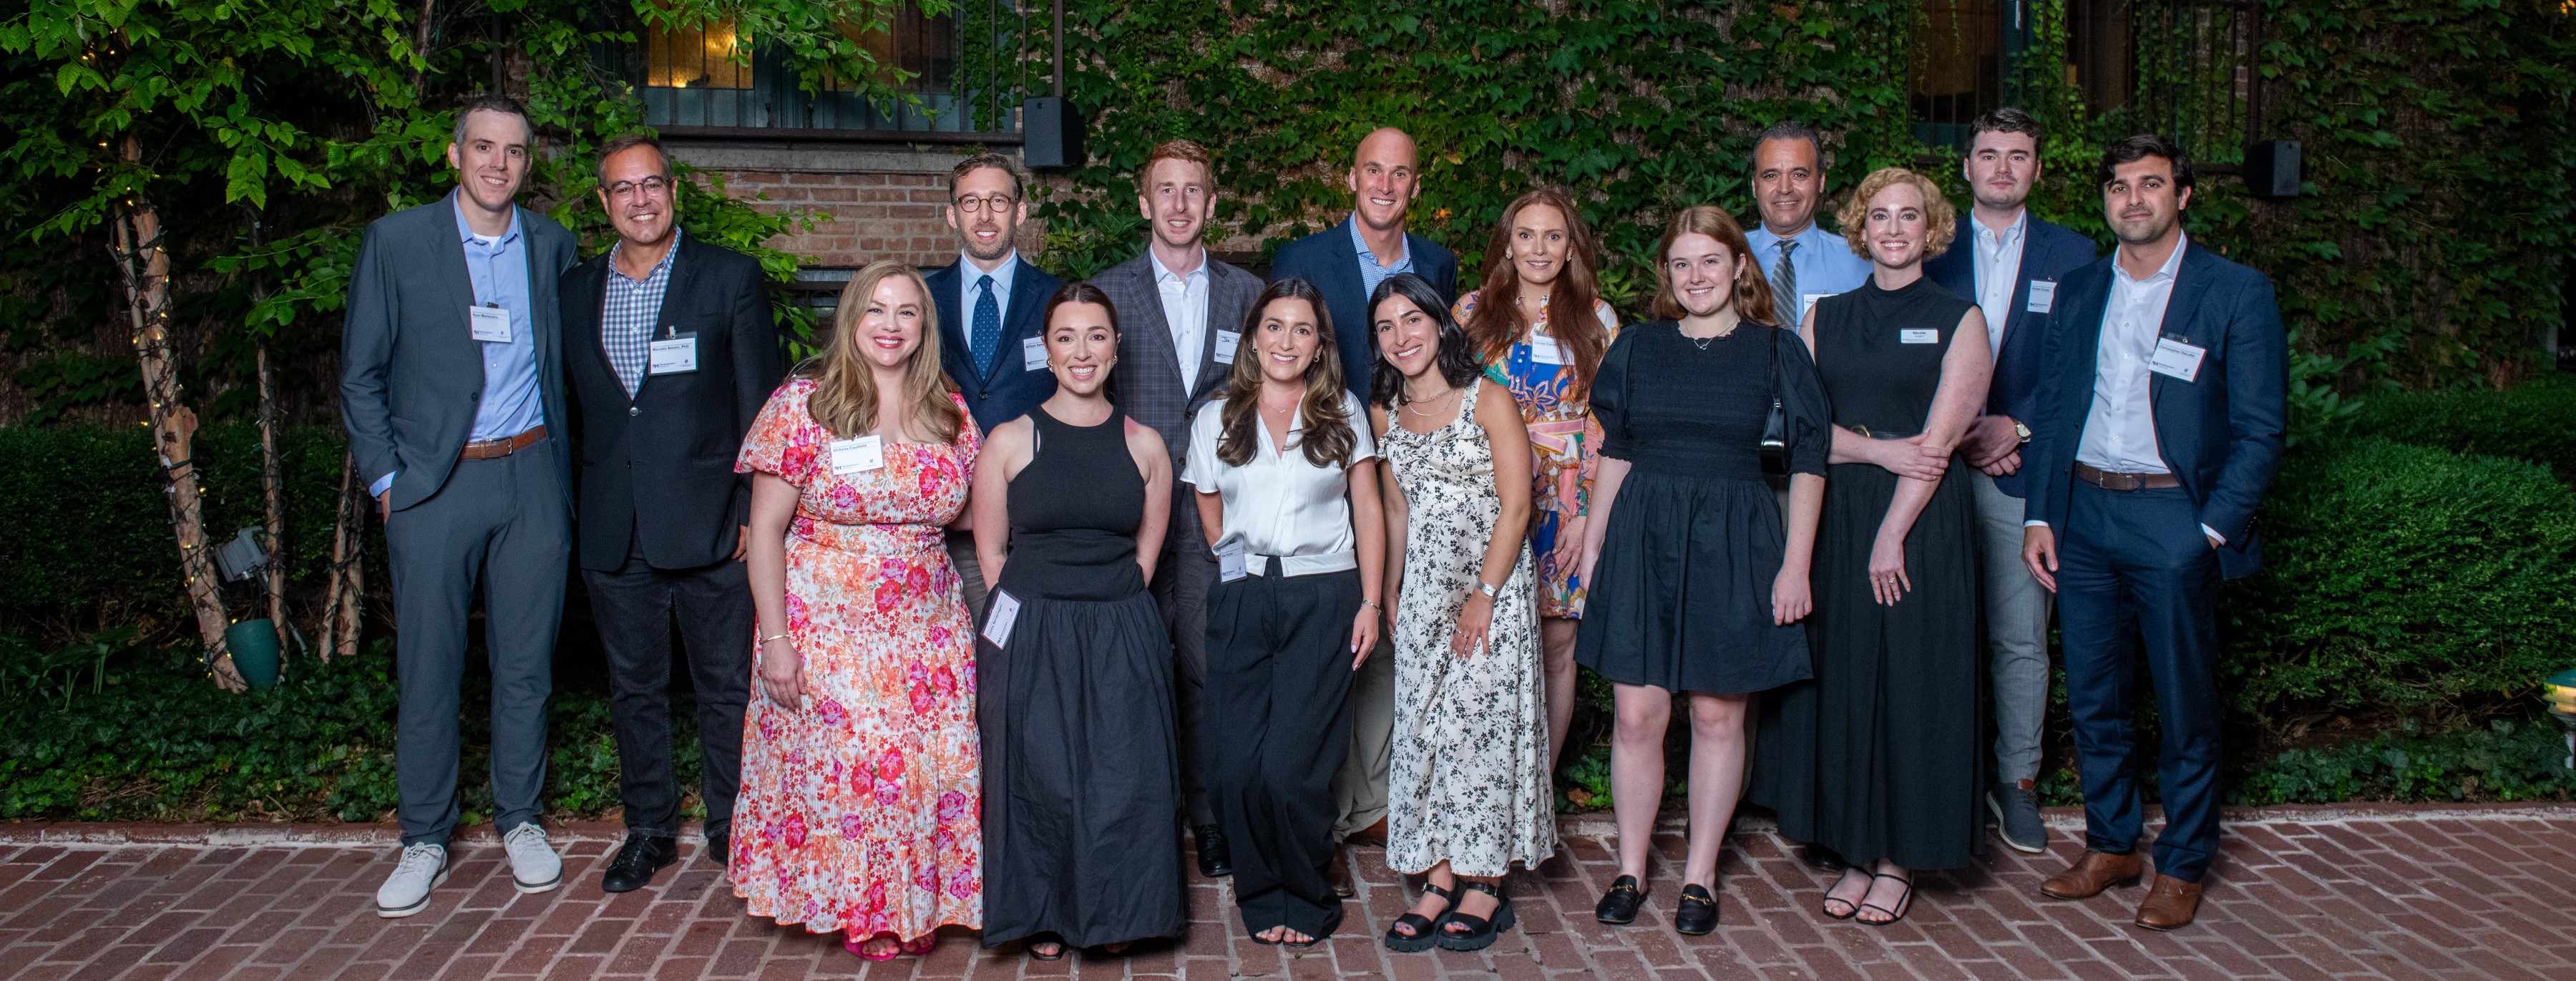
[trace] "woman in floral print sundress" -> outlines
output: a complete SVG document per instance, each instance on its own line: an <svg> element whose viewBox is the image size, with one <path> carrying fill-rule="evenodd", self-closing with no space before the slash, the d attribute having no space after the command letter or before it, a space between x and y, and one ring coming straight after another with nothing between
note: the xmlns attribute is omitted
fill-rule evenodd
<svg viewBox="0 0 2576 981"><path fill-rule="evenodd" d="M872 961L928 951L940 926L981 927L980 765L970 619L941 532L964 508L980 438L940 372L934 308L917 272L896 262L878 262L855 276L843 294L834 337L826 351L773 394L746 440L736 470L755 475L748 560L758 618L760 692L746 716L742 786L727 873L752 913L818 932L843 931L845 948Z"/></svg>
<svg viewBox="0 0 2576 981"><path fill-rule="evenodd" d="M1491 380L1510 389L1526 424L1533 454L1533 511L1527 539L1537 561L1537 594L1545 677L1549 768L1552 772L1570 720L1574 697L1576 628L1583 613L1586 588L1577 568L1602 429L1590 416L1588 394L1592 379L1618 328L1615 312L1597 297L1597 253L1579 210L1561 189L1542 188L1520 196L1505 209L1488 243L1481 288L1460 298L1452 310ZM1589 310L1592 316L1550 318L1551 310Z"/></svg>

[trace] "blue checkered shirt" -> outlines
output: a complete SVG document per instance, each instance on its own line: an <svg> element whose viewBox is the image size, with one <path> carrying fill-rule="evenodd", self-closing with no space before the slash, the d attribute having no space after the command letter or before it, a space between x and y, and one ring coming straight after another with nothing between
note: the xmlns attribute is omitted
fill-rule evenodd
<svg viewBox="0 0 2576 981"><path fill-rule="evenodd" d="M637 393L648 364L651 336L665 294L673 261L678 251L680 233L675 229L671 248L643 280L634 280L619 272L615 262L616 246L611 252L603 307L602 342L613 367L631 398Z"/></svg>

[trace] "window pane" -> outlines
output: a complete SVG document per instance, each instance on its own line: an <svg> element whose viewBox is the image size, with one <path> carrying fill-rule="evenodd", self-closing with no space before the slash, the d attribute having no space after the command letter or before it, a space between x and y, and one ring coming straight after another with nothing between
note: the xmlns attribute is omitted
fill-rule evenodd
<svg viewBox="0 0 2576 981"><path fill-rule="evenodd" d="M647 87L747 89L751 87L751 68L735 62L737 37L732 20L728 19L697 28L666 30L650 27L645 30L647 50Z"/></svg>

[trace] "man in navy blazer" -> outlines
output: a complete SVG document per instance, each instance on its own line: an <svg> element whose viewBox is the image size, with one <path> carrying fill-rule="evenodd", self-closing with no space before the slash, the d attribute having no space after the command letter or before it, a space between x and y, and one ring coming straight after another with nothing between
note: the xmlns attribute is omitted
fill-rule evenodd
<svg viewBox="0 0 2576 981"><path fill-rule="evenodd" d="M2050 613L2048 595L2020 563L2026 493L2021 450L2031 431L2042 344L2052 328L2059 280L2098 258L2092 239L2033 216L2024 205L2041 171L2042 124L2023 110L2007 107L1989 111L1972 122L1965 172L1974 203L1960 218L1954 247L1925 262L1923 272L1954 294L1977 303L1984 313L1995 362L1986 407L1962 441L1978 511L1978 530L1995 724L1995 782L1985 796L2004 843L2017 850L2038 854L2047 848L2046 826L2040 815L2035 780L2042 762L2042 730L2050 685L2047 631Z"/></svg>
<svg viewBox="0 0 2576 981"><path fill-rule="evenodd" d="M2184 151L2163 137L2140 135L2112 144L2099 167L2106 217L2121 242L2114 255L2067 276L2055 299L2064 316L2043 347L2033 441L2023 454L2030 478L2024 563L2058 597L2070 704L2086 801L2086 853L2039 889L2050 898L2081 899L2139 879L2145 869L2133 850L2143 822L2132 762L2135 738L2130 709L2136 656L2145 655L2159 707L2161 792L2168 822L2154 844L2156 876L2134 919L2142 927L2169 931L2192 922L2219 837L2219 735L2214 607L2220 580L2253 573L2261 560L2254 515L2284 447L2287 377L2286 339L2273 288L2263 275L2192 244L2179 226L2194 180Z"/></svg>
<svg viewBox="0 0 2576 981"><path fill-rule="evenodd" d="M979 432L986 432L1023 415L1053 394L1056 380L1047 366L1042 340L1044 307L1062 282L1016 255L1016 233L1027 218L1024 184L1012 160L1000 154L980 153L960 161L951 171L950 203L943 211L960 244L959 262L924 274L937 311L944 370L960 391ZM955 527L948 532L946 547L960 574L969 608L980 618L987 597L970 530Z"/></svg>

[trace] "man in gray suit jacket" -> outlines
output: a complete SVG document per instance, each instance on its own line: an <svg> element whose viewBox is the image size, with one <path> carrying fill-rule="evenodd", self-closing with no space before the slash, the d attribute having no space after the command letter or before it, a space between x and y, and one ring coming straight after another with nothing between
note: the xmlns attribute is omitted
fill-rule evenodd
<svg viewBox="0 0 2576 981"><path fill-rule="evenodd" d="M573 236L559 225L512 202L529 172L535 135L523 108L509 98L486 95L460 107L448 156L460 189L443 200L383 217L367 226L352 274L344 323L342 409L356 463L385 520L397 621L400 694L396 756L404 851L376 898L380 917L419 913L447 871L446 844L458 815L459 707L471 600L479 585L486 597L486 639L492 678L491 779L496 815L518 891L543 893L559 886L561 864L537 821L546 760L545 713L571 543L571 488L566 440L558 434L565 420L557 279L576 260Z"/></svg>
<svg viewBox="0 0 2576 981"><path fill-rule="evenodd" d="M1186 816L1195 839L1201 873L1214 878L1232 872L1198 754L1204 723L1200 713L1205 673L1205 606L1219 570L1199 522L1193 489L1179 483L1192 418L1205 403L1222 398L1245 323L1265 283L1257 276L1209 257L1202 240L1212 215L1214 189L1210 154L1195 142L1177 139L1153 148L1139 174L1139 206L1151 229L1146 252L1093 278L1115 306L1121 334L1112 391L1119 409L1157 432L1172 455L1174 487L1171 523L1151 587L1172 637L1181 739L1181 778Z"/></svg>

